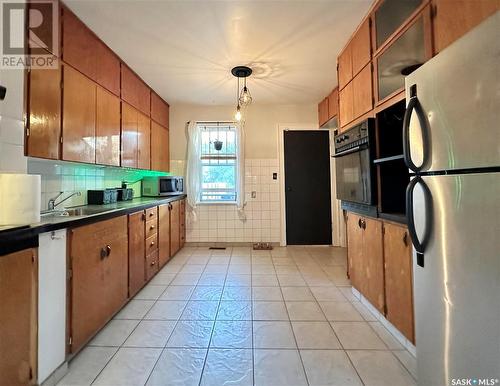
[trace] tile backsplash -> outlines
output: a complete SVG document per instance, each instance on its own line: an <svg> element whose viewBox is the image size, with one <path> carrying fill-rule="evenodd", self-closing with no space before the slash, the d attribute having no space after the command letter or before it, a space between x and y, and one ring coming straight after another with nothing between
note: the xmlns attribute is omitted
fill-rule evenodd
<svg viewBox="0 0 500 386"><path fill-rule="evenodd" d="M31 158L28 158L28 174L41 174L41 206L42 210L47 209L49 199L54 197L63 190L64 194L61 198L65 197L71 193L79 191L82 196L74 196L64 203L64 207L69 207L87 204L87 190L110 188L120 187L123 181L131 182L140 180L144 172L138 170L73 163L61 161L54 161ZM141 187L140 182L128 185L134 189L134 197L140 197L140 191Z"/></svg>
<svg viewBox="0 0 500 386"><path fill-rule="evenodd" d="M202 204L197 207L197 221L193 221L188 208L187 217L186 237L188 242L279 242L281 225L280 216L279 169L277 159L245 159L245 195L247 203L245 207L246 221L241 220L235 205L227 204ZM184 175L185 165L184 160L171 160L171 174ZM277 180L273 179L273 172L277 175ZM255 197L252 197L252 192L255 192Z"/></svg>

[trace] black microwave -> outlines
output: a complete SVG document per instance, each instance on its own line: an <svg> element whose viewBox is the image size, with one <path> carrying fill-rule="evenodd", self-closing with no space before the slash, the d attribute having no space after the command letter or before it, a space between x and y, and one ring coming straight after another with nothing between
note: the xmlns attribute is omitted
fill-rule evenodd
<svg viewBox="0 0 500 386"><path fill-rule="evenodd" d="M173 176L159 176L155 177L144 177L142 180L142 196L158 197L159 196L167 196L183 194L184 192L184 181L183 177Z"/></svg>

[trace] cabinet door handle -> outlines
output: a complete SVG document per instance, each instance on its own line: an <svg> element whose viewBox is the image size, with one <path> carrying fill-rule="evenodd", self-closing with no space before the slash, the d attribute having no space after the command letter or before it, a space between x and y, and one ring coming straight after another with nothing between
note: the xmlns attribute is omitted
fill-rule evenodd
<svg viewBox="0 0 500 386"><path fill-rule="evenodd" d="M150 244L151 246L155 245L155 242L153 241L152 240Z"/></svg>
<svg viewBox="0 0 500 386"><path fill-rule="evenodd" d="M361 228L362 228L362 224L363 222L361 218L359 218L358 223L358 227Z"/></svg>
<svg viewBox="0 0 500 386"><path fill-rule="evenodd" d="M153 266L155 265L155 261L152 261L150 265Z"/></svg>
<svg viewBox="0 0 500 386"><path fill-rule="evenodd" d="M408 246L408 237L407 232L405 232L403 237L402 239L405 246Z"/></svg>
<svg viewBox="0 0 500 386"><path fill-rule="evenodd" d="M107 252L106 248L101 248L100 255L101 260L105 259L107 256Z"/></svg>
<svg viewBox="0 0 500 386"><path fill-rule="evenodd" d="M154 227L156 226L152 225L150 226L150 230L152 230L156 228Z"/></svg>
<svg viewBox="0 0 500 386"><path fill-rule="evenodd" d="M109 257L111 253L111 247L110 245L106 245L106 256Z"/></svg>

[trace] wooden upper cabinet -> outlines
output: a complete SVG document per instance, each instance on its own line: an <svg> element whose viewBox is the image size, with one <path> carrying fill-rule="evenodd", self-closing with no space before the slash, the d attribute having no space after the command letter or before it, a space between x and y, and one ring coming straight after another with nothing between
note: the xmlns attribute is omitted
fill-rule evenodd
<svg viewBox="0 0 500 386"><path fill-rule="evenodd" d="M33 385L36 383L37 333L37 249L27 249L21 251L2 256L0 256L0 302L1 306L0 319L0 385L17 386Z"/></svg>
<svg viewBox="0 0 500 386"><path fill-rule="evenodd" d="M414 336L414 330L412 278L412 253L411 242L406 227L402 226L385 223L384 242L385 291L387 311L386 318L411 341L415 343Z"/></svg>
<svg viewBox="0 0 500 386"><path fill-rule="evenodd" d="M120 166L120 99L97 85L97 92L96 99L97 103L96 124L96 163L105 165Z"/></svg>
<svg viewBox="0 0 500 386"><path fill-rule="evenodd" d="M94 34L67 8L63 6L62 24L63 60L92 79L96 79L97 69L97 60L96 49L98 41Z"/></svg>
<svg viewBox="0 0 500 386"><path fill-rule="evenodd" d="M348 85L339 91L339 115L340 127L346 126L346 125L353 120L354 114L354 109L353 102L354 104L353 93L353 82L350 82Z"/></svg>
<svg viewBox="0 0 500 386"><path fill-rule="evenodd" d="M150 104L151 96L149 87L129 68L123 64L121 66L121 98L148 116L150 116Z"/></svg>
<svg viewBox="0 0 500 386"><path fill-rule="evenodd" d="M151 170L163 171L168 172L169 170L169 130L157 124L156 122L152 121L151 124Z"/></svg>
<svg viewBox="0 0 500 386"><path fill-rule="evenodd" d="M370 22L368 17L361 25L355 34L352 38L350 45L351 56L352 64L352 76L354 76L360 72L366 64L370 62L371 56Z"/></svg>
<svg viewBox="0 0 500 386"><path fill-rule="evenodd" d="M384 297L384 272L383 249L382 221L371 219L364 217L363 236L364 273L365 285L363 294L382 314L384 311L385 302Z"/></svg>
<svg viewBox="0 0 500 386"><path fill-rule="evenodd" d="M138 114L136 109L126 103L122 102L121 132L121 144L122 148L121 161L121 166L126 167L137 167L138 131L138 120L137 116Z"/></svg>
<svg viewBox="0 0 500 386"><path fill-rule="evenodd" d="M325 98L319 103L318 108L318 116L319 126L321 126L327 122L329 117L328 116L328 98Z"/></svg>
<svg viewBox="0 0 500 386"><path fill-rule="evenodd" d="M71 352L76 352L101 328L126 301L128 293L128 245L127 216L122 216L103 221L73 229L70 234L70 251L72 272L71 313L71 323L72 341Z"/></svg>
<svg viewBox="0 0 500 386"><path fill-rule="evenodd" d="M359 117L373 108L373 98L372 75L371 64L367 64L360 73L356 75L352 82L353 94L353 120Z"/></svg>
<svg viewBox="0 0 500 386"><path fill-rule="evenodd" d="M483 0L479 1L463 0L432 0L434 7L434 16L433 20L435 53L439 52L473 28L478 25L482 21L500 9L500 0Z"/></svg>
<svg viewBox="0 0 500 386"><path fill-rule="evenodd" d="M338 115L339 106L338 105L338 88L335 88L330 94L327 99L328 99L328 115L329 119Z"/></svg>
<svg viewBox="0 0 500 386"><path fill-rule="evenodd" d="M151 119L169 130L169 105L161 98L155 93L151 91Z"/></svg>
<svg viewBox="0 0 500 386"><path fill-rule="evenodd" d="M63 92L63 120L62 131L63 135L62 156L62 160L95 163L95 146L96 124L96 87L95 83L77 71L68 66L63 66L64 87Z"/></svg>
<svg viewBox="0 0 500 386"><path fill-rule="evenodd" d="M339 90L342 90L349 82L352 78L353 75L352 70L352 63L351 44L348 44L338 58L338 78Z"/></svg>
<svg viewBox="0 0 500 386"><path fill-rule="evenodd" d="M128 215L128 236L129 240L128 244L129 286L129 297L133 297L145 284L145 216L143 210Z"/></svg>
<svg viewBox="0 0 500 386"><path fill-rule="evenodd" d="M29 72L28 105L29 112L28 119L28 128L26 144L26 153L28 156L52 159L60 159L61 115L61 66L56 69L33 69Z"/></svg>
<svg viewBox="0 0 500 386"><path fill-rule="evenodd" d="M96 48L97 63L96 76L96 82L114 94L120 97L120 60L105 44L100 41L96 41Z"/></svg>
<svg viewBox="0 0 500 386"><path fill-rule="evenodd" d="M149 118L143 114L139 113L137 115L137 138L138 140L137 167L141 169L145 169L149 170L151 166L150 158L151 150L150 152L151 140L151 122Z"/></svg>

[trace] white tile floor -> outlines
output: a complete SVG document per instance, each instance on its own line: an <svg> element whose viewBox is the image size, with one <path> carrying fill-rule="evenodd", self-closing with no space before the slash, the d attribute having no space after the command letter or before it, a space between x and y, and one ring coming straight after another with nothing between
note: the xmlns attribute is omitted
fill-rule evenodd
<svg viewBox="0 0 500 386"><path fill-rule="evenodd" d="M353 385L396 386L415 385L415 360L352 294L345 273L345 250L341 248L311 247L297 247L277 248L272 251L252 251L248 248L230 248L223 250L188 247L179 252L162 270L69 364L69 372L58 385L103 385L108 386L139 385L268 385L272 386L325 385Z"/></svg>

